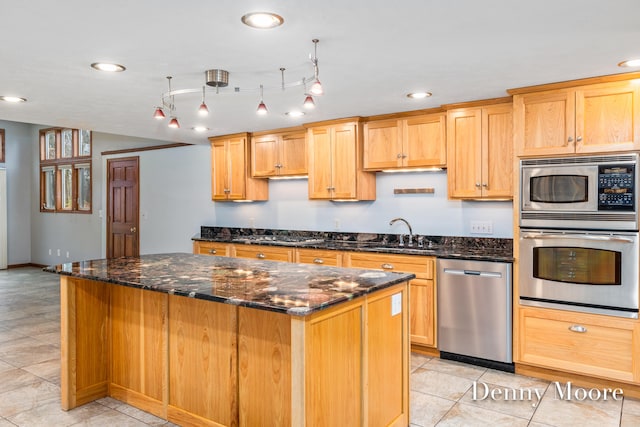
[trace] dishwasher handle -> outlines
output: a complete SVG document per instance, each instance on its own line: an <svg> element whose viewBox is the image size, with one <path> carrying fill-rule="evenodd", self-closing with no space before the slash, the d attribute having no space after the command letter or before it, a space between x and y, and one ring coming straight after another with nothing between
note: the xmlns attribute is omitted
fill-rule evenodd
<svg viewBox="0 0 640 427"><path fill-rule="evenodd" d="M471 270L444 268L443 271L446 274L459 275L476 276L485 277L498 278L502 278L502 273L500 272L485 271Z"/></svg>

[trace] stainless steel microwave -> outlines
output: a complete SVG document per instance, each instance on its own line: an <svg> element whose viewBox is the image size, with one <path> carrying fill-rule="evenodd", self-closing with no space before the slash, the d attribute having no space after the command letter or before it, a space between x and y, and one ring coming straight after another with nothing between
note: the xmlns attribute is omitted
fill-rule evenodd
<svg viewBox="0 0 640 427"><path fill-rule="evenodd" d="M520 226L524 227L638 231L638 207L637 192L640 187L637 170L638 152L629 154L520 160Z"/></svg>

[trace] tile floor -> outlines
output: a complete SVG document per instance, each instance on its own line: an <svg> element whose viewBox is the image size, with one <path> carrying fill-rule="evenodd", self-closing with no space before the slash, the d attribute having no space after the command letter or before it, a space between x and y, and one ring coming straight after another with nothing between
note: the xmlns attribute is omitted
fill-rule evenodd
<svg viewBox="0 0 640 427"><path fill-rule="evenodd" d="M58 277L32 267L0 271L0 427L17 426L117 426L173 426L173 424L110 398L102 399L67 412L60 410L60 381L59 306ZM570 401L559 399L554 385L546 381L414 354L411 359L411 426L529 426L533 427L554 426L640 426L640 400L627 398L622 401ZM525 394L523 399L480 399L486 391L521 390L531 392L532 400ZM543 396L534 407L536 390Z"/></svg>

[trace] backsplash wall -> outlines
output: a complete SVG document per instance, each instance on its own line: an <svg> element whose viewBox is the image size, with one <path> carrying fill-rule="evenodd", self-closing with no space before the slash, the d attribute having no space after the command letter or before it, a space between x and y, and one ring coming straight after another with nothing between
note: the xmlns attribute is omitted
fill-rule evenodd
<svg viewBox="0 0 640 427"><path fill-rule="evenodd" d="M303 230L390 233L406 233L406 227L399 222L389 227L389 221L396 217L404 217L412 226L414 234L454 236L513 238L512 202L460 201L447 199L447 182L446 171L439 172L377 173L377 197L375 201L365 202L338 202L307 200L307 179L285 180L272 180L269 184L269 200L265 202L243 203L214 203L215 218L208 225ZM492 221L493 235L471 233L471 221ZM394 188L419 188L434 187L435 194L394 194Z"/></svg>

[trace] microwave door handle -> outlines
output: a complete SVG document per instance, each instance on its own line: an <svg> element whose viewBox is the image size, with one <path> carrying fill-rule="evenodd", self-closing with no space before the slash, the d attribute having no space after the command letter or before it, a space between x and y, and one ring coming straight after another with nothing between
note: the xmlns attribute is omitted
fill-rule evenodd
<svg viewBox="0 0 640 427"><path fill-rule="evenodd" d="M526 233L521 236L526 239L570 239L581 240L602 241L613 242L628 243L632 243L635 241L631 238L619 236L609 236L587 235L578 235L556 234L534 233Z"/></svg>

